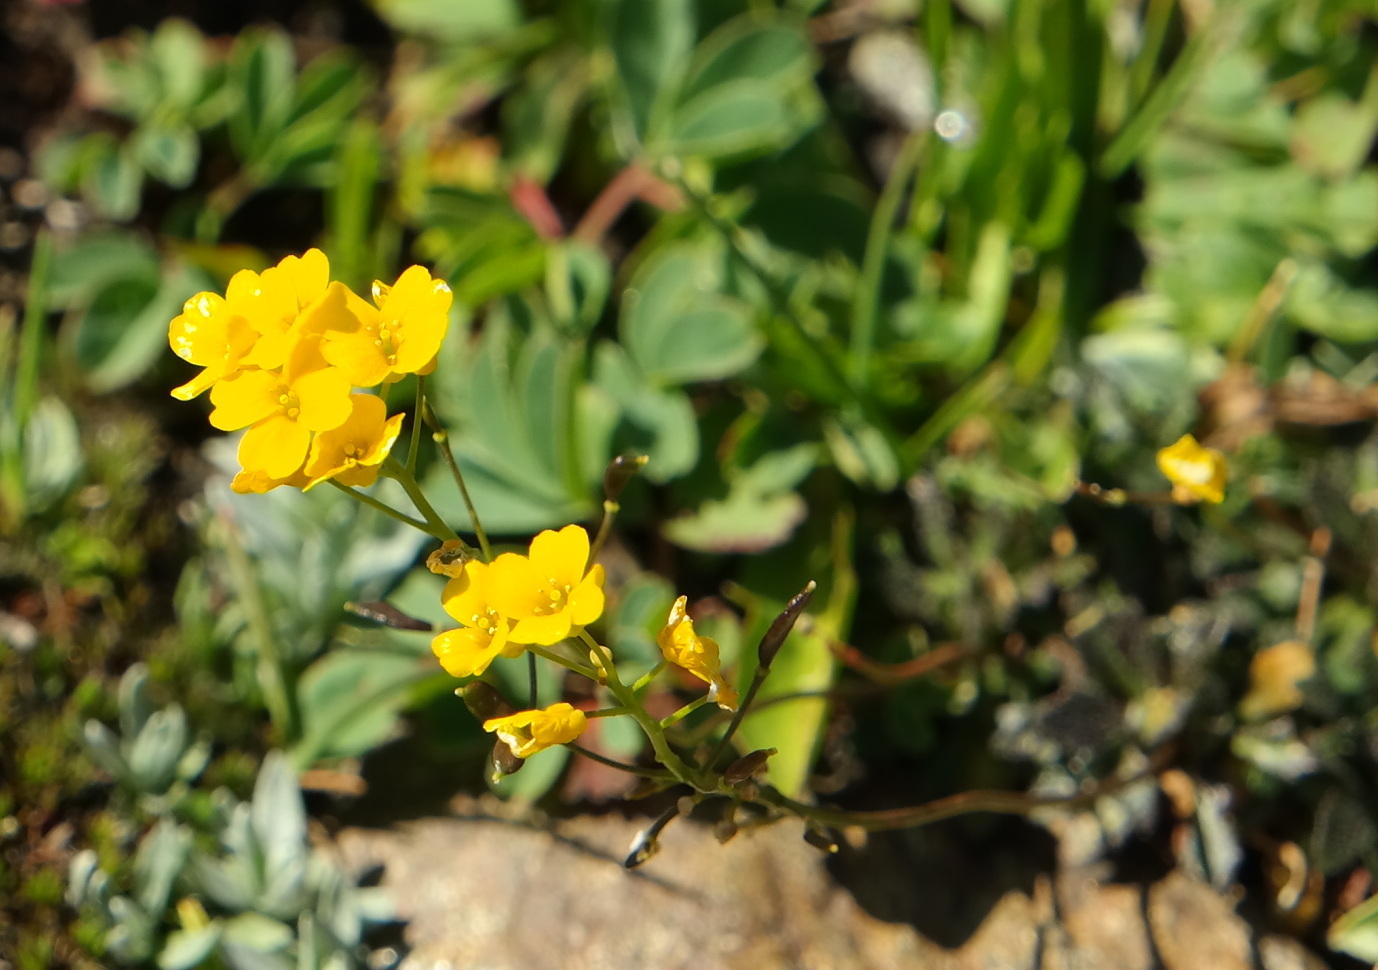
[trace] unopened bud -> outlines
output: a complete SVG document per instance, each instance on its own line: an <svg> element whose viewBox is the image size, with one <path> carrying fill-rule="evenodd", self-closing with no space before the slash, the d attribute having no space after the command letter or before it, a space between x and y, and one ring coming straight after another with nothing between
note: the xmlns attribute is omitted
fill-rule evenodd
<svg viewBox="0 0 1378 970"><path fill-rule="evenodd" d="M516 755L505 741L499 740L494 743L492 751L492 759L495 771L495 780L508 775L514 774L525 766L526 761Z"/></svg>
<svg viewBox="0 0 1378 970"><path fill-rule="evenodd" d="M713 835L720 844L725 844L733 838L738 833L739 829L738 825L731 818L725 818L718 821L713 827Z"/></svg>
<svg viewBox="0 0 1378 970"><path fill-rule="evenodd" d="M649 457L645 455L624 454L614 457L609 463L605 471L603 486L605 500L616 503L626 484L649 462Z"/></svg>
<svg viewBox="0 0 1378 970"><path fill-rule="evenodd" d="M760 642L758 652L760 668L768 670L773 661L793 628L799 616L807 606L816 588L816 583L810 580L801 592L795 595L786 605L780 614L774 619Z"/></svg>
<svg viewBox="0 0 1378 970"><path fill-rule="evenodd" d="M839 850L839 842L829 830L818 826L808 825L804 832L804 839L807 843L828 854L836 854Z"/></svg>
<svg viewBox="0 0 1378 970"><path fill-rule="evenodd" d="M505 717L515 713L515 709L511 707L493 686L483 681L476 681L456 690L456 694L461 697L472 714L482 723L496 718Z"/></svg>
<svg viewBox="0 0 1378 970"><path fill-rule="evenodd" d="M728 766L723 773L724 780L731 784L736 784L759 775L765 770L768 759L777 753L777 749L772 747L753 751L739 758Z"/></svg>

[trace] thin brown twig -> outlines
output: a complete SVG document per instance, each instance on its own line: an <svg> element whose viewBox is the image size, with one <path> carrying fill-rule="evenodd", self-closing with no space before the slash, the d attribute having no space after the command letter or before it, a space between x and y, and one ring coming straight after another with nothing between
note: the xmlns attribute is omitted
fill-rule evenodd
<svg viewBox="0 0 1378 970"><path fill-rule="evenodd" d="M683 198L676 189L639 165L634 163L620 170L592 202L571 234L572 238L590 245L597 245L633 201L639 200L666 211L676 211L684 206Z"/></svg>
<svg viewBox="0 0 1378 970"><path fill-rule="evenodd" d="M924 676L943 666L974 655L976 650L960 643L947 643L939 645L924 655L899 663L883 663L869 658L854 646L840 641L829 641L828 646L841 663L876 683L884 685L893 685Z"/></svg>

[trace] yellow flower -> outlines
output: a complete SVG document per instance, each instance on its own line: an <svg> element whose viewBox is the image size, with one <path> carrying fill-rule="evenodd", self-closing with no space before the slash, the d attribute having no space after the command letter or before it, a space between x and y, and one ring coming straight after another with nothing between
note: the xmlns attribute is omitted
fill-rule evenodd
<svg viewBox="0 0 1378 970"><path fill-rule="evenodd" d="M484 721L484 730L497 734L500 740L507 744L516 757L525 758L549 747L574 741L587 729L587 719L584 713L567 703L561 702L541 710L521 711L509 716Z"/></svg>
<svg viewBox="0 0 1378 970"><path fill-rule="evenodd" d="M373 296L377 310L361 302L353 307L355 320L352 326L336 328L325 336L324 353L330 363L343 369L356 387L368 387L397 380L407 374L430 372L447 330L452 293L443 281L433 279L424 267L414 265L406 270L391 288L376 280L373 285Z"/></svg>
<svg viewBox="0 0 1378 970"><path fill-rule="evenodd" d="M1227 471L1224 455L1218 450L1201 446L1191 434L1183 436L1171 446L1161 449L1157 454L1157 466L1173 485L1172 499L1179 504L1193 504L1199 501L1218 503L1223 502Z"/></svg>
<svg viewBox="0 0 1378 970"><path fill-rule="evenodd" d="M547 645L555 644L598 618L604 607L603 566L595 565L585 573L590 549L587 533L578 525L569 525L559 531L544 530L532 540L528 556L511 553L502 554L492 563L489 581L491 601L499 612L515 621L509 638L516 643Z"/></svg>
<svg viewBox="0 0 1378 970"><path fill-rule="evenodd" d="M259 472L271 479L286 479L301 468L309 451L312 433L340 427L352 413L350 383L341 370L324 365L318 351L319 337L309 337L297 342L283 370L247 370L215 384L210 396L216 407L210 416L210 423L220 430L231 431L248 427L239 445L239 461L246 472Z"/></svg>
<svg viewBox="0 0 1378 970"><path fill-rule="evenodd" d="M352 408L349 417L338 427L316 433L303 471L309 481L304 490L308 490L323 481L331 478L347 486L368 487L376 481L381 463L385 460L400 433L404 415L399 413L388 419L385 402L373 394L353 394L350 398Z"/></svg>
<svg viewBox="0 0 1378 970"><path fill-rule="evenodd" d="M245 364L266 369L282 367L291 353L296 338L308 323L315 323L317 333L325 324L310 313L326 296L329 285L329 265L326 256L318 249L310 249L300 257L288 256L260 274L245 269L232 277L226 291L226 300L234 312L244 317L258 334L253 351L245 358ZM332 288L344 289L343 284L335 283Z"/></svg>
<svg viewBox="0 0 1378 970"><path fill-rule="evenodd" d="M517 657L523 652L523 646L509 640L510 621L492 607L489 595L490 566L477 560L470 560L464 564L462 573L449 581L442 594L442 603L446 612L465 626L441 634L432 640L432 650L446 671L457 678L482 674L497 656Z"/></svg>
<svg viewBox="0 0 1378 970"><path fill-rule="evenodd" d="M244 357L252 350L258 335L244 317L235 313L224 298L214 293L202 291L185 302L182 313L173 319L169 326L169 345L179 357L204 369L189 382L174 389L171 395L180 400L192 400L220 380L238 373Z"/></svg>
<svg viewBox="0 0 1378 970"><path fill-rule="evenodd" d="M665 659L709 684L709 697L725 710L735 710L738 703L737 693L723 678L720 668L719 646L713 638L699 636L694 632L693 621L686 615L687 596L679 596L672 606L665 627L657 634L657 642Z"/></svg>

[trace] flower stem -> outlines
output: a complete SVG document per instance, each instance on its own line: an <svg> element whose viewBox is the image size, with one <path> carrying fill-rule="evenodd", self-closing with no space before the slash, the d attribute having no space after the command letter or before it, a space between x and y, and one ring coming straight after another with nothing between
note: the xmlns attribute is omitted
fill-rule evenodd
<svg viewBox="0 0 1378 970"><path fill-rule="evenodd" d="M709 695L705 694L662 719L659 723L662 729L670 727L700 708L709 700Z"/></svg>
<svg viewBox="0 0 1378 970"><path fill-rule="evenodd" d="M647 712L636 697L619 679L609 651L584 630L578 634L594 653L602 659L602 664L607 673L607 686L614 696L643 731L651 744L657 759L675 778L701 791L716 791L713 786L706 785L699 772L672 749L658 721Z"/></svg>
<svg viewBox="0 0 1378 970"><path fill-rule="evenodd" d="M397 480L426 521L425 532L442 540L458 540L458 536L438 514L425 496L415 478L410 471L394 458L390 456L385 460L384 469Z"/></svg>
<svg viewBox="0 0 1378 970"><path fill-rule="evenodd" d="M667 665L667 661L661 660L654 668L645 674L634 683L630 688L633 693L638 693L652 681Z"/></svg>
<svg viewBox="0 0 1378 970"><path fill-rule="evenodd" d="M407 515L368 494L334 480L330 478L329 484L363 504L416 529L431 534L431 530L427 523Z"/></svg>
<svg viewBox="0 0 1378 970"><path fill-rule="evenodd" d="M661 770L641 767L618 761L595 752L575 742L567 742L565 746L583 756L604 765L646 778L668 781L675 781L671 773Z"/></svg>
<svg viewBox="0 0 1378 970"><path fill-rule="evenodd" d="M574 660L562 656L547 648L536 645L528 645L526 649L532 654L540 657L596 682L602 680L597 671Z"/></svg>
<svg viewBox="0 0 1378 970"><path fill-rule="evenodd" d="M432 436L455 481L468 514L485 561L491 562L493 557L490 544L466 485L461 471L454 457L448 441L448 432L440 423L429 403L423 399L421 409L425 422L432 431Z"/></svg>

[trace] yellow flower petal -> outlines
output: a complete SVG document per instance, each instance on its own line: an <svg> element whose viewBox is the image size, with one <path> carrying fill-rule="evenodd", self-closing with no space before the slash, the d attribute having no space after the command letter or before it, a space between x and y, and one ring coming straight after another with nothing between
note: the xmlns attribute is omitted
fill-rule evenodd
<svg viewBox="0 0 1378 970"><path fill-rule="evenodd" d="M545 645L555 644L602 614L604 603L602 591L603 569L596 567L584 575L590 548L587 534L580 526L572 525L558 531L545 530L532 540L529 557L508 553L500 556L493 562L490 583L492 601L501 613L514 621L511 637L516 642Z"/></svg>
<svg viewBox="0 0 1378 970"><path fill-rule="evenodd" d="M679 596L671 607L666 624L656 637L663 657L709 685L709 697L726 710L735 710L738 703L737 693L726 681L721 672L719 646L714 639L697 635L687 612L687 596Z"/></svg>
<svg viewBox="0 0 1378 970"><path fill-rule="evenodd" d="M238 450L240 464L246 472L259 473L273 479L287 479L301 468L307 456L311 435L309 431L296 422L279 415L273 415L245 431Z"/></svg>
<svg viewBox="0 0 1378 970"><path fill-rule="evenodd" d="M1183 436L1172 445L1160 450L1156 457L1158 467L1173 485L1173 499L1180 504L1192 504L1199 501L1219 504L1223 500L1227 476L1227 468L1224 456L1219 450L1202 447L1193 436L1188 434Z"/></svg>
<svg viewBox="0 0 1378 970"><path fill-rule="evenodd" d="M479 628L464 627L440 634L432 640L432 650L446 672L455 677L465 677L481 675L496 658L502 654L504 643L489 636L487 632Z"/></svg>
<svg viewBox="0 0 1378 970"><path fill-rule="evenodd" d="M209 418L211 425L222 431L234 431L262 420L278 411L281 381L281 375L274 371L252 370L242 372L232 378L216 383L211 392L211 400L215 407Z"/></svg>
<svg viewBox="0 0 1378 970"><path fill-rule="evenodd" d="M500 740L507 744L516 757L525 758L554 745L572 742L588 728L586 714L567 703L560 702L542 710L521 711L509 716L485 721L484 730L497 734Z"/></svg>

